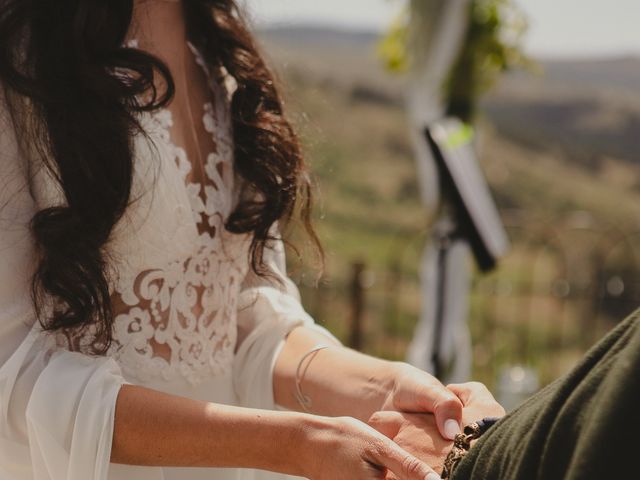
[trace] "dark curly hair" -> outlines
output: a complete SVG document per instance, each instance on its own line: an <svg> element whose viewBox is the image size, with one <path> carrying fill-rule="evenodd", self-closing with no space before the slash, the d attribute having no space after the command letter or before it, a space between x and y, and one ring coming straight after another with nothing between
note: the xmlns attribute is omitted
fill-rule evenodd
<svg viewBox="0 0 640 480"><path fill-rule="evenodd" d="M40 313L45 299L53 299L53 315L37 315L44 329L74 334L91 332L91 353L104 354L111 344L113 321L105 246L114 227L130 203L133 166L132 135L144 134L135 115L164 107L175 93L170 70L159 58L137 49L123 46L132 20L134 0L0 0L0 80L9 98L21 100L14 105L28 105L33 115L23 115L22 143L27 142L60 185L65 197L65 203L40 210L32 219L32 231L41 256L33 282L34 302ZM296 134L283 114L283 104L271 73L262 58L234 0L183 0L189 40L202 52L209 65L223 67L238 81L231 105L235 151L235 168L249 191L227 220L226 228L233 233L253 233L249 259L255 273L265 274L262 254L274 223L298 214L316 244L317 239L310 224L311 191Z"/></svg>

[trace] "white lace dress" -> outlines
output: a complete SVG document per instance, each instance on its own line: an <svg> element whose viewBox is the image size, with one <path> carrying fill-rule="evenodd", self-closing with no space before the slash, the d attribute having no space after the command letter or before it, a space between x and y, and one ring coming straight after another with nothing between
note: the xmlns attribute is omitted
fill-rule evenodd
<svg viewBox="0 0 640 480"><path fill-rule="evenodd" d="M260 408L274 408L272 373L275 359L288 332L300 324L319 329L301 307L297 290L285 274L282 242L274 242L265 253L269 268L283 283L261 279L252 273L248 260L249 236L228 233L223 225L238 197L238 177L234 176L229 105L234 86L227 76L226 86L207 70L195 49L187 43L179 22L172 33L163 32L161 41L152 43L154 30L139 29L141 48L158 50L174 73L178 94L168 109L140 116L147 136L136 136L133 201L108 244L113 305L116 313L113 345L107 357L92 357L81 354L82 340L70 346L65 338L42 333L35 319L29 283L37 258L28 224L37 209L61 203L61 194L43 169L30 174L3 96L0 95L0 480L169 480L277 478L274 474L246 470L153 468L109 464L116 396L122 384L131 383L190 398ZM162 25L163 16L175 23L174 3L159 2L144 13L153 19L152 25Z"/></svg>

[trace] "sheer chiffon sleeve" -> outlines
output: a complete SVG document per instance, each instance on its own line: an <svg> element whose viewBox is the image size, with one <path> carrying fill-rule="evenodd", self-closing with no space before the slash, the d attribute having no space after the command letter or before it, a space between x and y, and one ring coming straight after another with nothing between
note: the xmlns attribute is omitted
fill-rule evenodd
<svg viewBox="0 0 640 480"><path fill-rule="evenodd" d="M273 371L277 357L284 344L285 338L295 327L302 326L316 330L327 337L327 343L340 343L326 328L317 324L301 305L299 292L293 281L286 275L285 255L283 241L272 241L265 250L264 256L269 275L261 277L257 275L250 269L244 281L238 304L238 345L234 362L234 385L241 404L249 407L271 409L276 407L273 395Z"/></svg>
<svg viewBox="0 0 640 480"><path fill-rule="evenodd" d="M27 172L16 139L15 128L0 90L0 478L15 480L104 480L110 478L109 468L116 397L124 380L116 363L113 359L90 357L58 348L53 336L41 332L31 300L30 285L37 255L28 225L36 209Z"/></svg>

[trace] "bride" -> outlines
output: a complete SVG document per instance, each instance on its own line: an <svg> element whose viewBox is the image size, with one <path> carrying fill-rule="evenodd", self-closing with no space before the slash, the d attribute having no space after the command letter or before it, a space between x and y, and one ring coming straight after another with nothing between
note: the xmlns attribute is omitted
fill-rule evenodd
<svg viewBox="0 0 640 480"><path fill-rule="evenodd" d="M282 101L233 0L0 0L0 441L0 478L15 480L171 480L253 478L257 469L318 479L375 479L389 472L404 480L439 478L430 467L366 423L379 411L433 414L438 435L451 439L461 430L463 385L450 391L431 376L408 365L375 359L345 348L303 311L294 284L286 277L279 228L297 213L309 229L309 186L296 137L284 115ZM488 392L481 401L496 408Z"/></svg>

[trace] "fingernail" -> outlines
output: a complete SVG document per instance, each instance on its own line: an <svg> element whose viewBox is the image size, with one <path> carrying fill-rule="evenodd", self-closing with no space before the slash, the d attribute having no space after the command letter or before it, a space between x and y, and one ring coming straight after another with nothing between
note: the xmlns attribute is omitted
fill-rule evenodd
<svg viewBox="0 0 640 480"><path fill-rule="evenodd" d="M425 480L442 480L440 476L434 472L430 472L425 478Z"/></svg>
<svg viewBox="0 0 640 480"><path fill-rule="evenodd" d="M444 424L444 433L445 437L451 440L454 440L457 434L461 433L460 427L457 421L452 419L447 419Z"/></svg>

